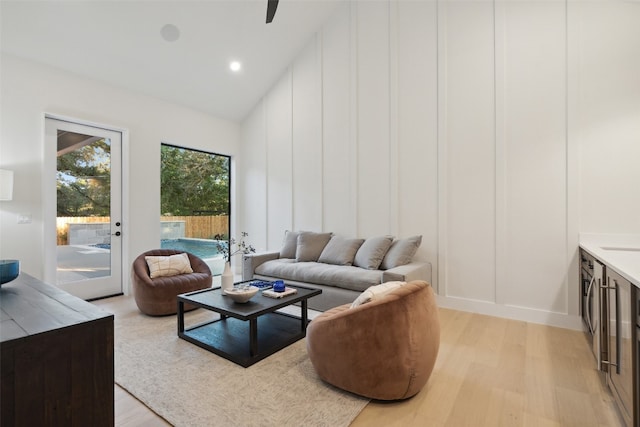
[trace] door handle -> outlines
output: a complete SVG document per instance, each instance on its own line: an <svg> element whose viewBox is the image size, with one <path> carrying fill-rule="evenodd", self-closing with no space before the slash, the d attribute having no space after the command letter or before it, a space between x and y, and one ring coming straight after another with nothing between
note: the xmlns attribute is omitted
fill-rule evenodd
<svg viewBox="0 0 640 427"><path fill-rule="evenodd" d="M618 283L614 278L614 286L612 287L614 290L615 306L616 314L615 312L616 320L616 373L620 375L620 367L621 357L620 353L621 349L621 321L619 300L618 289Z"/></svg>
<svg viewBox="0 0 640 427"><path fill-rule="evenodd" d="M616 350L615 361L611 361L611 350L607 351L609 360L603 360L602 363L611 367L616 367L616 374L620 374L620 351L621 347L620 326L620 317L618 299L618 286L617 281L613 278L614 286L601 286L601 289L610 291L613 290L614 292L615 320L616 337L615 338L615 346ZM611 330L611 313L608 313L607 318L607 340L610 344Z"/></svg>

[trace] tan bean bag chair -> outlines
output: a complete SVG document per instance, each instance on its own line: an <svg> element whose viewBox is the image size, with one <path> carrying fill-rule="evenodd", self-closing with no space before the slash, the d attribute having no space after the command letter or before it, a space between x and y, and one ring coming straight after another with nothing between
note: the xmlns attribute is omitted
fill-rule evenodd
<svg viewBox="0 0 640 427"><path fill-rule="evenodd" d="M337 387L359 395L378 400L394 400L410 398L421 390L431 375L439 351L440 333L439 318L433 290L426 281L413 281L375 300L353 308L348 304L334 308L321 314L310 323L307 330L307 351L313 366L321 379Z"/></svg>
<svg viewBox="0 0 640 427"><path fill-rule="evenodd" d="M133 292L136 303L141 312L154 316L174 314L177 312L177 295L211 287L212 283L212 277L208 265L201 259L191 253L187 253L193 272L166 277L159 277L151 278L146 256L168 256L185 252L169 249L154 249L146 252L138 256L133 262L131 275ZM185 311L194 310L196 306L185 305Z"/></svg>

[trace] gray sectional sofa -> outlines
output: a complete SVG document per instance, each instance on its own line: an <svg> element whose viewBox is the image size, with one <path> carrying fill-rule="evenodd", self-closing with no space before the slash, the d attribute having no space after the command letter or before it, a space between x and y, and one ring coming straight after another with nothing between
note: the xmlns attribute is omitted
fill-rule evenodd
<svg viewBox="0 0 640 427"><path fill-rule="evenodd" d="M359 294L371 286L391 281L402 281L423 280L431 283L431 265L426 262L413 261L413 257L421 242L421 236L415 236L403 239L395 239L391 236L382 236L365 239L350 239L327 233L318 233L305 231L297 232L287 231L282 249L276 252L243 255L243 280L255 279L270 280L282 279L288 284L322 289L322 294L309 300L309 307L322 312L339 305L353 302Z"/></svg>

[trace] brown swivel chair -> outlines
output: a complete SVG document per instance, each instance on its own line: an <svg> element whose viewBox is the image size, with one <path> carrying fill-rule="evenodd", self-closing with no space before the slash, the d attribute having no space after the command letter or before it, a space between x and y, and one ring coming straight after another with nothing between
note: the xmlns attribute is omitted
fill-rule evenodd
<svg viewBox="0 0 640 427"><path fill-rule="evenodd" d="M154 249L146 252L138 256L133 262L131 275L133 292L136 303L141 312L153 316L169 315L177 313L177 295L210 287L212 283L212 277L208 265L199 257L187 252L193 273L181 274L175 276L150 278L150 272L144 256L167 256L185 252L171 249ZM190 305L185 305L185 311L193 310L198 307Z"/></svg>
<svg viewBox="0 0 640 427"><path fill-rule="evenodd" d="M354 308L348 304L337 307L321 314L310 323L307 330L307 351L314 368L321 379L337 387L368 398L380 400L396 400L409 398L421 390L430 377L438 354L440 338L439 318L433 290L426 281L412 281L381 298Z"/></svg>

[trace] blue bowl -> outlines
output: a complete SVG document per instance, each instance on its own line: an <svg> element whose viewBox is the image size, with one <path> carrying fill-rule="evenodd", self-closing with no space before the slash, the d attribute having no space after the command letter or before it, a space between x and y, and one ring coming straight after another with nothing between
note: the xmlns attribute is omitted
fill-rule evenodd
<svg viewBox="0 0 640 427"><path fill-rule="evenodd" d="M19 274L19 260L0 260L0 285L11 281L17 278Z"/></svg>

